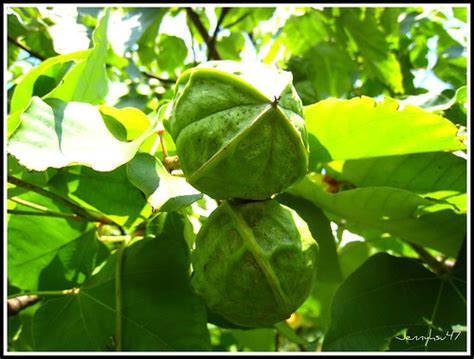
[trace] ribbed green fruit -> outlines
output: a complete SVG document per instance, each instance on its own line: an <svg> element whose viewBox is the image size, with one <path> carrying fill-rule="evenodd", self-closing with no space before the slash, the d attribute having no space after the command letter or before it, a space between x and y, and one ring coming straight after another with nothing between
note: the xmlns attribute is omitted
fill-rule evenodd
<svg viewBox="0 0 474 359"><path fill-rule="evenodd" d="M203 297L209 308L235 324L247 327L260 327L269 326L287 318L302 304L309 294L315 277L318 254L318 243L312 238L306 223L292 210L280 204L275 200L242 203L224 201L209 217L197 235L196 246L192 256L193 270L192 284L197 293Z"/></svg>
<svg viewBox="0 0 474 359"><path fill-rule="evenodd" d="M302 103L293 86L291 73L280 70L261 64L244 64L232 61L211 61L185 71L179 78L176 85L171 116L169 120L165 121L165 126L175 142L182 168L188 182L201 191L216 199L238 198L256 200L265 200L274 194L282 191L306 174L308 163L308 149L306 128L304 123Z"/></svg>

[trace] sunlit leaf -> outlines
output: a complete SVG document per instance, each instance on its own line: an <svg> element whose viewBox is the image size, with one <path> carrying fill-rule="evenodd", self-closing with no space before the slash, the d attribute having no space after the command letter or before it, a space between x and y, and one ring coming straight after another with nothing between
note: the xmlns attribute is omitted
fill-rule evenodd
<svg viewBox="0 0 474 359"><path fill-rule="evenodd" d="M425 111L415 106L407 105L400 109L397 101L388 98L378 103L373 99L364 96L349 100L327 99L305 107L305 118L309 136L310 152L310 168L315 168L316 162L325 162L333 160L344 160L437 151L452 151L465 148L460 137L456 136L458 129L448 120L440 116Z"/></svg>
<svg viewBox="0 0 474 359"><path fill-rule="evenodd" d="M143 192L148 202L154 209L165 212L170 212L191 204L202 197L201 193L188 184L184 178L170 175L161 162L154 157L145 153L138 153L134 159L127 164L127 171L130 182Z"/></svg>
<svg viewBox="0 0 474 359"><path fill-rule="evenodd" d="M60 85L47 95L48 98L53 98L60 99L67 102L70 101L85 102L93 104L98 104L102 103L108 91L108 79L105 67L105 63L107 56L107 26L109 15L109 11L105 11L93 36L94 44L93 48L86 60L75 65L66 75Z"/></svg>
<svg viewBox="0 0 474 359"><path fill-rule="evenodd" d="M22 121L20 126L11 137L8 146L8 152L17 158L21 164L30 169L42 171L50 167L59 168L75 164L81 164L89 166L98 171L109 171L129 161L135 154L142 141L151 134L152 130L151 126L135 140L130 142L123 142L116 138L108 129L98 109L90 104L75 102L66 103L56 99L51 99L45 102L35 96L26 111L21 115Z"/></svg>

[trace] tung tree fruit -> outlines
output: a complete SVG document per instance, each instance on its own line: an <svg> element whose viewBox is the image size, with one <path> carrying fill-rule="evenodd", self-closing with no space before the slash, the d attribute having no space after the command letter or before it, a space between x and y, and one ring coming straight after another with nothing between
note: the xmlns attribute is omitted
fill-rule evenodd
<svg viewBox="0 0 474 359"><path fill-rule="evenodd" d="M241 326L252 327L269 326L287 318L302 304L309 294L315 278L317 260L319 251L317 242L312 238L306 223L291 209L280 204L275 200L249 202L224 201L209 217L197 235L195 248L192 258L194 273L192 279L192 284L197 293L202 296L211 310L232 322Z"/></svg>
<svg viewBox="0 0 474 359"><path fill-rule="evenodd" d="M293 86L291 73L260 64L248 64L231 61L210 61L184 72L177 80L171 118L164 123L174 140L184 174L188 182L202 192L216 199L239 198L253 200L265 200L282 191L307 173L308 159L307 135L303 115L302 103Z"/></svg>

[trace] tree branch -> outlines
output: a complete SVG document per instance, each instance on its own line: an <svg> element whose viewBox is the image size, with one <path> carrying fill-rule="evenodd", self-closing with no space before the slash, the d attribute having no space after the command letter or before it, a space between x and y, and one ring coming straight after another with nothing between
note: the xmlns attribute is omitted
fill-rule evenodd
<svg viewBox="0 0 474 359"><path fill-rule="evenodd" d="M42 61L43 61L47 58L33 50L26 46L22 44L16 39L9 35L8 36L8 41L18 47L27 52L34 57Z"/></svg>
<svg viewBox="0 0 474 359"><path fill-rule="evenodd" d="M208 60L212 59L211 58L211 54L216 54L216 44L217 36L220 30L221 25L224 19L227 14L231 9L226 7L221 9L221 13L218 20L213 34L209 41L208 46Z"/></svg>
<svg viewBox="0 0 474 359"><path fill-rule="evenodd" d="M8 299L7 298L8 316L12 316L17 314L22 310L34 304L40 300L39 296L33 295L22 295L14 298Z"/></svg>
<svg viewBox="0 0 474 359"><path fill-rule="evenodd" d="M156 79L161 82L170 84L174 84L176 81L176 79L166 79L155 75L148 72L143 71L142 74L147 77L150 78Z"/></svg>
<svg viewBox="0 0 474 359"><path fill-rule="evenodd" d="M427 250L420 246L416 244L409 242L408 242L415 252L419 255L420 259L424 261L436 274L441 275L446 274L449 270L445 265L434 258Z"/></svg>
<svg viewBox="0 0 474 359"><path fill-rule="evenodd" d="M191 8L186 8L186 11L189 18L195 26L198 31L206 44L208 47L210 50L209 46L211 41L211 37L209 35L207 30L200 19L199 15ZM216 49L214 48L212 54L210 51L209 54L209 59L220 60L221 58Z"/></svg>

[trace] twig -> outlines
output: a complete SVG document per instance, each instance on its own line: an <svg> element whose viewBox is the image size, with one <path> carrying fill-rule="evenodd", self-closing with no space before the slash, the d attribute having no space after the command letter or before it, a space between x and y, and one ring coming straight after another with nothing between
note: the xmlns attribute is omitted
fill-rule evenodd
<svg viewBox="0 0 474 359"><path fill-rule="evenodd" d="M43 189L33 184L24 181L18 178L8 175L8 182L9 182L23 188L30 190L39 194L57 201L61 203L71 209L77 215L89 221L93 222L110 223L114 223L108 219L104 217L93 214L76 204L52 192Z"/></svg>
<svg viewBox="0 0 474 359"><path fill-rule="evenodd" d="M224 27L228 29L233 26L240 22L250 15L250 14L251 13L247 12L234 21L228 24L225 24Z"/></svg>
<svg viewBox="0 0 474 359"><path fill-rule="evenodd" d="M221 13L217 22L214 32L207 45L208 47L208 60L210 60L212 56L210 55L212 54L216 55L216 42L217 36L221 27L221 25L225 17L230 10L230 8L222 8Z"/></svg>
<svg viewBox="0 0 474 359"><path fill-rule="evenodd" d="M445 274L450 270L446 267L429 253L427 250L420 246L416 244L409 242L408 241L409 244L419 256L436 274L441 275Z"/></svg>
<svg viewBox="0 0 474 359"><path fill-rule="evenodd" d="M195 13L192 9L193 8L186 8L186 11L188 16L193 23L203 39L207 46L209 46L211 39L211 38L208 33L208 32L200 19L198 14ZM209 52L209 59L220 60L221 58L216 49L214 48L213 53Z"/></svg>
<svg viewBox="0 0 474 359"><path fill-rule="evenodd" d="M47 58L33 50L26 46L22 44L16 39L9 35L8 36L8 41L11 43L27 52L34 57L42 61L43 61Z"/></svg>
<svg viewBox="0 0 474 359"><path fill-rule="evenodd" d="M156 79L161 82L170 84L174 84L176 81L176 79L166 79L155 75L145 71L143 71L142 74L147 77L150 78Z"/></svg>
<svg viewBox="0 0 474 359"><path fill-rule="evenodd" d="M8 208L7 213L19 215L30 215L35 216L54 217L63 218L80 221L84 220L84 219L75 214L71 214L56 212L51 211L45 212L30 211L24 210L9 209Z"/></svg>
<svg viewBox="0 0 474 359"><path fill-rule="evenodd" d="M8 200L10 200L14 202L34 209L41 212L33 211L19 210L15 209L7 210L7 213L17 214L30 215L48 216L53 217L59 217L71 219L76 220L81 220L83 219L75 214L58 212L52 210L48 208L22 199L17 197L13 197Z"/></svg>

